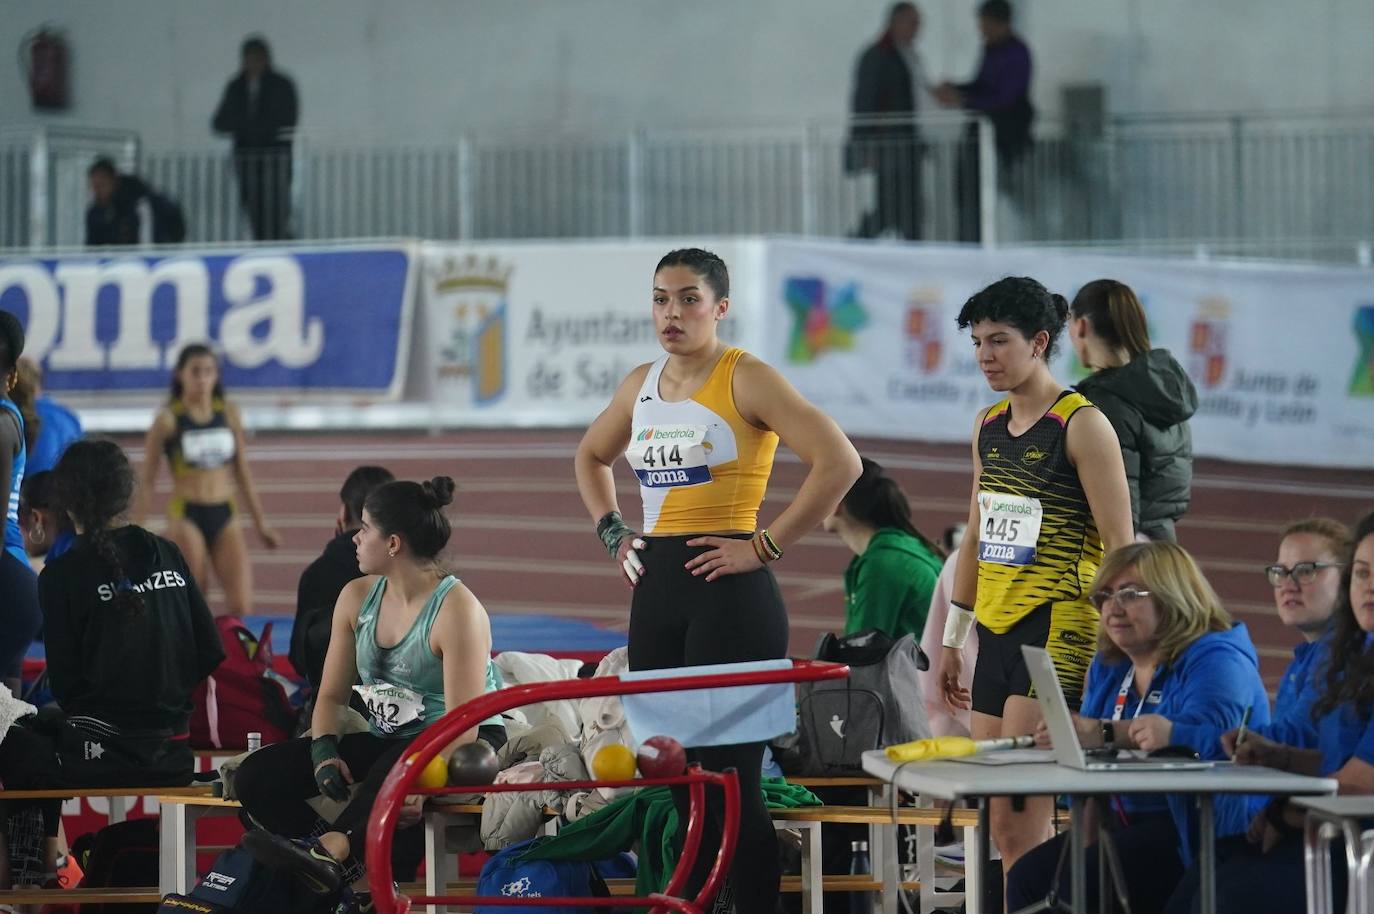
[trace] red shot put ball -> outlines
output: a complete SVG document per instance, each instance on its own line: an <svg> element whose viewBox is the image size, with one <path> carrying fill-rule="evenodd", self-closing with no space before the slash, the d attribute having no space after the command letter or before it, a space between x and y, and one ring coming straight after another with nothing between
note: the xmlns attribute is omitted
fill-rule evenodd
<svg viewBox="0 0 1374 914"><path fill-rule="evenodd" d="M638 767L642 775L647 778L672 777L683 774L686 766L685 750L677 740L669 736L657 735L649 738L640 745L637 754Z"/></svg>

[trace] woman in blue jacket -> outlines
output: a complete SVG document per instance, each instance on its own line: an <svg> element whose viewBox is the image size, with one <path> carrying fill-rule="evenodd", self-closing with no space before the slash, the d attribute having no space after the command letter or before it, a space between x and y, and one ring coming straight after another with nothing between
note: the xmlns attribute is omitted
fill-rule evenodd
<svg viewBox="0 0 1374 914"><path fill-rule="evenodd" d="M1235 764L1256 764L1300 774L1335 778L1341 794L1374 795L1374 650L1369 649L1374 642L1374 516L1373 512L1360 520L1354 532L1355 552L1343 575L1342 597L1336 609L1329 661L1322 673L1325 689L1311 710L1315 725L1311 730L1293 733L1293 743L1281 743L1250 733L1238 747L1236 730L1222 736L1223 751L1234 753ZM1218 914L1258 911L1300 911L1305 909L1303 819L1301 812L1290 807L1285 798L1275 798L1253 818L1243 838L1219 843L1216 888ZM1197 873L1195 867L1179 886L1166 910L1168 914L1188 914L1197 908ZM1337 863L1332 868L1336 911L1342 911L1346 894L1342 847L1333 848Z"/></svg>
<svg viewBox="0 0 1374 914"><path fill-rule="evenodd" d="M1090 667L1080 715L1074 718L1078 738L1084 749L1112 748L1151 751L1181 745L1199 753L1215 727L1235 727L1249 707L1253 724L1269 722L1267 696L1259 672L1257 655L1243 623L1234 623L1187 551L1170 542L1127 545L1108 554L1099 569L1091 599L1102 615L1097 654ZM1108 819L1132 910L1140 914L1160 911L1190 862L1197 822L1189 796L1152 794L1115 796L1097 812ZM1065 836L1059 836L1025 854L1008 873L1007 908L1013 911L1049 895ZM1243 797L1218 797L1214 808L1218 836L1243 832L1248 818ZM1096 867L1089 867L1089 910L1097 905ZM1058 892L1068 898L1066 867ZM1047 740L1042 723L1038 738Z"/></svg>

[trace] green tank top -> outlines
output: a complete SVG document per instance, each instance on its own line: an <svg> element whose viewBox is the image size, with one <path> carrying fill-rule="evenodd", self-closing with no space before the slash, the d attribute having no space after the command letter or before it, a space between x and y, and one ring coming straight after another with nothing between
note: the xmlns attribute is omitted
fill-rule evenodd
<svg viewBox="0 0 1374 914"><path fill-rule="evenodd" d="M442 662L430 647L430 633L445 596L459 581L450 574L439 582L420 613L399 643L390 648L382 648L376 642L376 622L387 580L381 576L370 590L360 610L355 633L357 666L362 684L354 687L368 707L370 729L377 735L389 738L412 737L446 713ZM486 673L486 691L491 692L503 687L497 669L488 655ZM502 725L500 714L480 723Z"/></svg>

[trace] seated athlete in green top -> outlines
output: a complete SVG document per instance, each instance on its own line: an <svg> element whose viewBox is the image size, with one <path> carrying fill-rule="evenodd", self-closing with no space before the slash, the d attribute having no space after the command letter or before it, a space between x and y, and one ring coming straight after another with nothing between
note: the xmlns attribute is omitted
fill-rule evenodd
<svg viewBox="0 0 1374 914"><path fill-rule="evenodd" d="M312 720L312 736L264 747L244 759L235 780L236 793L258 829L245 836L243 847L263 864L296 872L315 890L327 894L348 883L361 888L363 839L375 799L387 775L422 730L459 705L502 686L491 660L490 619L476 596L446 570L439 557L449 541L451 527L443 509L451 502L455 483L447 476L425 482L395 481L373 489L364 502L361 528L354 537L360 570L366 575L343 588L336 605L329 648ZM446 759L458 745L479 740L498 750L506 738L499 714L462 734L441 755ZM368 707L369 731L340 735L340 717L355 690ZM307 800L318 795L348 803L329 826L324 826ZM410 871L416 860L401 861Z"/></svg>
<svg viewBox="0 0 1374 914"><path fill-rule="evenodd" d="M844 633L849 634L867 629L878 629L898 639L909 632L920 640L944 556L943 550L920 532L912 521L910 505L904 491L874 460L863 458L863 472L832 515L823 520L824 529L837 534L855 554L846 570L844 580L846 615Z"/></svg>

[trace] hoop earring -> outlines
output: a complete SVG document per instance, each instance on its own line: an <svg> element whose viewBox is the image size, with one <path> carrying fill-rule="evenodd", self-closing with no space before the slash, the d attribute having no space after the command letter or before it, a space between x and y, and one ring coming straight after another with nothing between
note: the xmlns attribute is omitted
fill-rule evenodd
<svg viewBox="0 0 1374 914"><path fill-rule="evenodd" d="M28 535L29 540L36 545L44 541L44 532L41 526L29 528Z"/></svg>
<svg viewBox="0 0 1374 914"><path fill-rule="evenodd" d="M398 555L397 551L392 550L388 552L388 556L392 558L394 558Z"/></svg>

